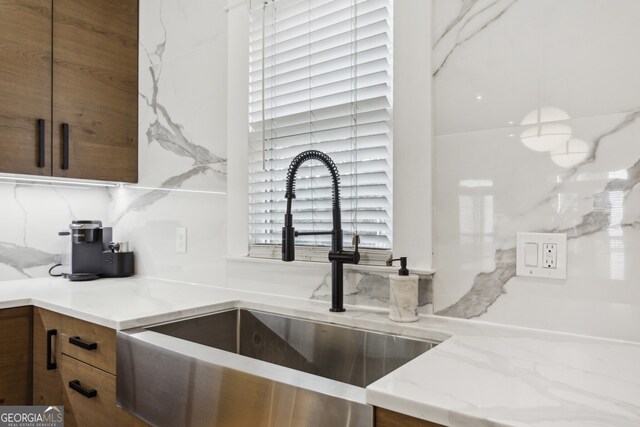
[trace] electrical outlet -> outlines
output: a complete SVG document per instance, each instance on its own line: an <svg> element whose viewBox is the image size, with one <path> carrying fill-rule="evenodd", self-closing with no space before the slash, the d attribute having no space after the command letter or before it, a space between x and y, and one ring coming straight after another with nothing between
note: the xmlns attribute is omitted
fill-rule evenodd
<svg viewBox="0 0 640 427"><path fill-rule="evenodd" d="M187 229L183 227L180 227L176 228L176 252L179 253L186 253L187 251Z"/></svg>
<svg viewBox="0 0 640 427"><path fill-rule="evenodd" d="M557 269L557 244L553 243L543 243L543 268L553 269Z"/></svg>
<svg viewBox="0 0 640 427"><path fill-rule="evenodd" d="M517 233L516 254L516 276L548 278L553 279L566 279L567 271L567 245L566 234L562 233Z"/></svg>

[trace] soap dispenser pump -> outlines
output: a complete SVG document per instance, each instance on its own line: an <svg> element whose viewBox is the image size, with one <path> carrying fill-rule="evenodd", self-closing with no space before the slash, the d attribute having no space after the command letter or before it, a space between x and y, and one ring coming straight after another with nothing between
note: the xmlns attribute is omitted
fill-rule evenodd
<svg viewBox="0 0 640 427"><path fill-rule="evenodd" d="M389 317L392 321L401 322L414 322L420 320L417 312L418 304L418 285L419 277L415 274L410 274L407 265L407 257L400 257L400 258L387 260L386 265L391 266L394 261L400 261L400 268L397 274L389 274L390 286L390 308Z"/></svg>

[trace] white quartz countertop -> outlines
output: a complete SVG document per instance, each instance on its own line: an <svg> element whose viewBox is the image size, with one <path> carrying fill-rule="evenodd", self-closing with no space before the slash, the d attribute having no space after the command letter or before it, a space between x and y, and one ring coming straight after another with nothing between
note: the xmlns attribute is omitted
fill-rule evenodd
<svg viewBox="0 0 640 427"><path fill-rule="evenodd" d="M135 277L126 279L103 279L91 282L72 282L56 278L47 278L0 282L0 309L25 305L33 305L116 329L125 329L193 316L233 307L243 307L445 342L367 387L366 400L370 404L445 425L464 426L640 426L640 344L496 325L479 322L424 315L417 323L401 324L389 321L384 310L348 306L346 313L329 313L327 303L216 287Z"/></svg>

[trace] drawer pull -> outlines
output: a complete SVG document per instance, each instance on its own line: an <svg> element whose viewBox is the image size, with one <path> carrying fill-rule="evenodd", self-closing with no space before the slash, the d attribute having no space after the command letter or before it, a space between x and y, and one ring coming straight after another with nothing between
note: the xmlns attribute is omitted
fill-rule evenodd
<svg viewBox="0 0 640 427"><path fill-rule="evenodd" d="M96 350L98 346L99 345L95 342L89 342L83 341L79 336L75 336L73 337L69 337L69 343L77 346L87 350Z"/></svg>
<svg viewBox="0 0 640 427"><path fill-rule="evenodd" d="M46 366L47 370L53 370L57 368L57 364L54 357L52 362L52 338L57 336L57 329L48 329L47 332L47 342L46 346L47 358L47 364Z"/></svg>
<svg viewBox="0 0 640 427"><path fill-rule="evenodd" d="M97 396L97 390L93 389L86 389L80 385L80 381L78 380L73 380L69 382L69 388L70 388L76 391L84 396L88 398L92 398Z"/></svg>

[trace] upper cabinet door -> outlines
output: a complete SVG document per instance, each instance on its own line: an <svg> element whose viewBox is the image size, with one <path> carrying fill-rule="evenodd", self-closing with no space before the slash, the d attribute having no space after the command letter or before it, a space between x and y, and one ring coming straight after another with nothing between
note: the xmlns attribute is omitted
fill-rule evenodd
<svg viewBox="0 0 640 427"><path fill-rule="evenodd" d="M127 182L137 182L138 147L137 143L138 23L138 0L55 0L53 10L53 152L53 176Z"/></svg>
<svg viewBox="0 0 640 427"><path fill-rule="evenodd" d="M39 175L51 175L51 62L51 0L0 0L0 114L0 172Z"/></svg>

